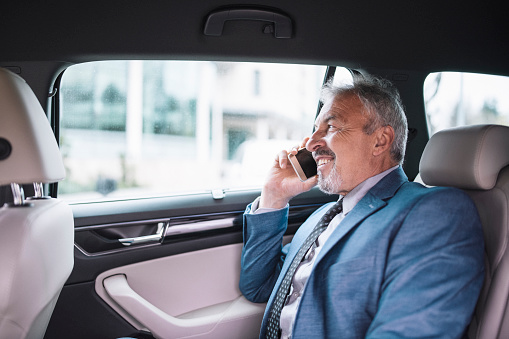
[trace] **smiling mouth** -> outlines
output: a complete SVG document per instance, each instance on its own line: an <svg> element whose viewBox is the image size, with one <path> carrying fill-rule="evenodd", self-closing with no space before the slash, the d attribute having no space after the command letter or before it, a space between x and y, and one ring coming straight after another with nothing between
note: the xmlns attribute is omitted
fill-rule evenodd
<svg viewBox="0 0 509 339"><path fill-rule="evenodd" d="M336 158L335 153L334 153L329 149L321 148L313 152L313 157L314 157L317 164L317 167L320 168L326 165L331 162L334 162Z"/></svg>
<svg viewBox="0 0 509 339"><path fill-rule="evenodd" d="M332 159L320 159L319 161L318 159L317 165L320 166L324 165L332 161Z"/></svg>

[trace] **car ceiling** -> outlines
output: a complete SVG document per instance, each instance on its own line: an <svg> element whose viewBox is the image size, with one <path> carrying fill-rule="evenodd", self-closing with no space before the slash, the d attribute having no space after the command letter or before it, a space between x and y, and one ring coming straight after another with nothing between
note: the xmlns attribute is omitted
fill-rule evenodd
<svg viewBox="0 0 509 339"><path fill-rule="evenodd" d="M509 30L509 23L503 11L489 2L473 1L464 2L428 1L300 1L290 0L268 1L243 1L227 2L214 0L158 1L142 1L138 0L104 1L69 1L11 2L3 4L0 18L3 46L0 53L0 61L56 61L73 63L93 60L112 59L199 59L309 63L341 65L354 68L373 68L432 72L453 70L509 75L507 38ZM245 8L274 9L289 16L293 23L293 35L291 39L277 39L271 34L262 33L262 23L251 21L227 21L221 37L205 36L203 30L207 15L219 8Z"/></svg>

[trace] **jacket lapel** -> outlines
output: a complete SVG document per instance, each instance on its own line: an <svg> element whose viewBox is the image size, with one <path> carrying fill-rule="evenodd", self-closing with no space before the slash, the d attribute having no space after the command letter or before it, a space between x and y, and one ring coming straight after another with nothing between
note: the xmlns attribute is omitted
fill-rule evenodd
<svg viewBox="0 0 509 339"><path fill-rule="evenodd" d="M298 231L295 235L292 240L290 249L286 256L279 276L275 284L275 286L267 303L262 323L260 338L265 337L264 335L268 318L268 312L271 310L274 299L281 283L289 268L289 267L295 256L307 237L323 215L335 202L333 202L324 205L318 209L300 226Z"/></svg>
<svg viewBox="0 0 509 339"><path fill-rule="evenodd" d="M347 234L354 228L358 226L363 220L387 205L387 200L393 197L402 184L409 181L400 166L379 181L359 202L341 222L339 226L334 231L324 245L316 259L315 265Z"/></svg>
<svg viewBox="0 0 509 339"><path fill-rule="evenodd" d="M330 208L336 202L332 202L324 205L314 212L314 214L309 218L300 226L298 231L293 238L291 243L291 247L285 259L284 264L282 268L282 272L286 272L298 251L314 228L318 223L322 217Z"/></svg>

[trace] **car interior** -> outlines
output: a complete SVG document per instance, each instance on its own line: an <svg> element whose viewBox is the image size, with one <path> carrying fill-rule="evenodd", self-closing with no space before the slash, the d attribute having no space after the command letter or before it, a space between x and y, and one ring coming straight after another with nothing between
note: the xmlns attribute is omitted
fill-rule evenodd
<svg viewBox="0 0 509 339"><path fill-rule="evenodd" d="M400 92L408 122L408 142L403 168L409 179L430 186L449 186L463 189L475 202L484 230L486 277L466 338L509 338L509 152L509 50L507 42L509 23L500 4L475 1L455 2L281 1L76 1L71 3L58 0L47 2L11 2L3 4L0 19L3 42L0 52L0 300L0 338L258 338L265 305L247 301L238 288L243 235L241 218L246 206L260 195L264 177L278 151L293 147L311 134L320 107L319 92L324 82L347 83L357 76L372 75L390 80ZM284 242L289 242L301 223L321 205L338 199L315 188L292 199Z"/></svg>

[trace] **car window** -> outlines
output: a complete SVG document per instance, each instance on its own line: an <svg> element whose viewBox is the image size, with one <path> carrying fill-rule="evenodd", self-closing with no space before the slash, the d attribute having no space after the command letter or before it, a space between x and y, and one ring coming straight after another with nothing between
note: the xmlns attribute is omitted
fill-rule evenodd
<svg viewBox="0 0 509 339"><path fill-rule="evenodd" d="M63 73L60 90L60 142L68 177L58 185L58 196L66 201L76 202L127 199L207 191L217 189L229 189L259 187L277 151L297 144L311 132L318 104L319 91L326 71L326 66L278 64L188 61L105 61L73 65ZM352 75L347 71L337 73L346 78Z"/></svg>
<svg viewBox="0 0 509 339"><path fill-rule="evenodd" d="M464 125L485 124L494 124L509 125L509 77L481 74L453 72L432 73L426 78L424 86L424 96L428 126L430 136L441 129Z"/></svg>

